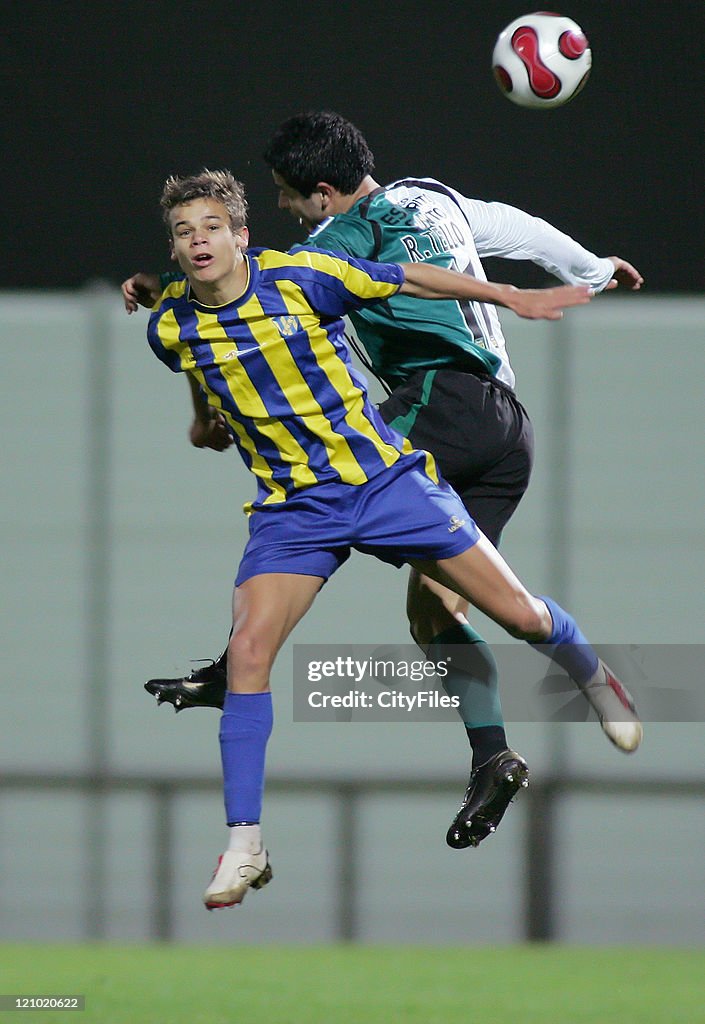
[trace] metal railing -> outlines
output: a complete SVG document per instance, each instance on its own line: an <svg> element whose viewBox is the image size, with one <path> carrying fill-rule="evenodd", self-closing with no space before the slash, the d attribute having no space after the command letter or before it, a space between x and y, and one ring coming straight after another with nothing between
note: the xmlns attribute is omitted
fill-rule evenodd
<svg viewBox="0 0 705 1024"><path fill-rule="evenodd" d="M522 938L527 941L551 941L557 939L557 885L555 855L560 829L561 800L566 796L584 795L657 799L704 799L705 779L666 780L645 778L618 781L582 775L536 779L521 798L526 807L522 888L523 893ZM29 771L7 770L0 773L0 791L65 792L84 795L92 807L100 806L114 794L139 793L151 800L153 810L150 860L154 889L163 896L152 905L149 933L155 941L169 941L175 937L174 920L172 856L175 834L175 801L201 792L213 795L222 792L219 780L200 776L181 776L177 779L122 773L54 773L50 775ZM334 801L337 816L333 841L337 850L335 888L335 939L354 943L361 933L358 900L358 841L361 806L368 797L400 794L458 796L458 778L426 780L416 778L334 779L303 777L272 777L267 780L268 794L301 795L324 794ZM90 939L104 939L107 910L98 884L86 913L86 930ZM96 860L86 866L91 878L99 879L104 870L100 846L88 851Z"/></svg>

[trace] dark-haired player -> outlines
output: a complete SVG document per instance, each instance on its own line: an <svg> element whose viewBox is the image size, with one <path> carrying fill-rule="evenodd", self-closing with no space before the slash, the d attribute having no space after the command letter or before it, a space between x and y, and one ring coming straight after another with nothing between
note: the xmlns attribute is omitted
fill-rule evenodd
<svg viewBox="0 0 705 1024"><path fill-rule="evenodd" d="M315 111L288 119L274 135L264 153L279 191L279 204L311 231L305 245L371 260L421 263L456 269L484 280L480 255L532 260L568 282L587 284L598 290L618 282L638 289L642 279L631 265L616 257L600 259L543 221L505 205L468 199L434 179L404 179L381 188L372 176L373 156L360 130L338 114ZM514 378L496 308L481 301L425 303L412 296L396 295L386 303L350 312L351 319L369 358L369 368L393 390L378 409L385 421L410 439L414 447L429 450L479 526L495 547L528 485L533 455L533 434L529 418L514 392ZM446 690L460 699L460 711L472 749L472 775L465 798L447 835L453 847L475 845L494 830L525 775L526 763L508 746L497 683L497 669L492 651L466 620L467 604L453 593L411 569L407 605L412 636L434 661L452 656ZM203 703L221 706L225 687L225 656L184 678L151 680L147 689L181 709Z"/></svg>

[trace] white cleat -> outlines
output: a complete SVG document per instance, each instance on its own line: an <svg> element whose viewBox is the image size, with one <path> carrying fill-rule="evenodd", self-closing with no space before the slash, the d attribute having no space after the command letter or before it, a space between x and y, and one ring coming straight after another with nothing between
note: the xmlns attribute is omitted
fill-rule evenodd
<svg viewBox="0 0 705 1024"><path fill-rule="evenodd" d="M626 753L634 752L642 742L643 734L643 727L638 715L634 700L629 692L614 675L604 662L600 661L597 672L581 689L590 704L597 713L602 729L613 744L619 749Z"/></svg>
<svg viewBox="0 0 705 1024"><path fill-rule="evenodd" d="M272 873L267 851L263 848L259 853L254 854L243 851L227 851L220 857L216 870L203 898L206 908L211 910L233 906L241 903L249 889L260 889L272 879Z"/></svg>

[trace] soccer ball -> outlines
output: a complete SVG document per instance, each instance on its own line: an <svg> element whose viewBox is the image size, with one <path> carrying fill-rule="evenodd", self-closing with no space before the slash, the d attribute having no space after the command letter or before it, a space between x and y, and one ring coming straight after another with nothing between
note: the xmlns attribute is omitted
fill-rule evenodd
<svg viewBox="0 0 705 1024"><path fill-rule="evenodd" d="M498 36L493 53L493 72L498 85L509 100L523 107L548 108L559 106L569 101L583 88L591 70L591 51L586 37L578 25L567 17L547 12L537 12L515 19Z"/></svg>

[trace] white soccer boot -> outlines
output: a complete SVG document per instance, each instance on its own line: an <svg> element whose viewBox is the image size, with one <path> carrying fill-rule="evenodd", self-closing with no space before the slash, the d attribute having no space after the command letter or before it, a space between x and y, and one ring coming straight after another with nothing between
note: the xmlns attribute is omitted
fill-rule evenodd
<svg viewBox="0 0 705 1024"><path fill-rule="evenodd" d="M228 850L220 857L216 870L203 898L205 906L210 910L233 906L241 903L249 889L260 889L272 879L272 871L266 850L263 848L255 854L239 850Z"/></svg>
<svg viewBox="0 0 705 1024"><path fill-rule="evenodd" d="M625 753L635 752L643 739L643 727L638 715L634 701L631 695L621 682L617 679L605 663L600 660L596 673L581 689L590 704L597 713L602 729L613 744Z"/></svg>

